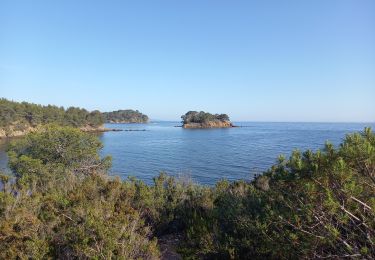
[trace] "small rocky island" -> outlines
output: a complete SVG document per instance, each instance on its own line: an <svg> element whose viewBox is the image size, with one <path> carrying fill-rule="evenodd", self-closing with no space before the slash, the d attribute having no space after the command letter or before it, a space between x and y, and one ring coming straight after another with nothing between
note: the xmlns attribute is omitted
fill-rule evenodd
<svg viewBox="0 0 375 260"><path fill-rule="evenodd" d="M233 125L230 121L229 116L225 114L212 114L202 111L199 112L195 111L190 111L185 114L186 115L181 116L183 125L181 126L184 128L228 128L233 127Z"/></svg>
<svg viewBox="0 0 375 260"><path fill-rule="evenodd" d="M143 114L137 110L133 110L130 109L126 110L121 110L109 112L106 112L102 113L105 119L106 124L107 123L146 123L150 122L148 116Z"/></svg>

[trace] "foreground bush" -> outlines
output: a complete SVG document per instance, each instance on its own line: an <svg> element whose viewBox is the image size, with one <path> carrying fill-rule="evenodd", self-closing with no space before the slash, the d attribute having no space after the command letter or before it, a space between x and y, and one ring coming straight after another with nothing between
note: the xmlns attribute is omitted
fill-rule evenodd
<svg viewBox="0 0 375 260"><path fill-rule="evenodd" d="M9 151L11 168L15 173L16 178L14 183L9 183L6 177L3 177L3 190L0 194L0 259L27 258L51 258L72 259L97 258L148 259L157 258L159 254L156 244L156 240L151 239L150 228L145 225L138 212L131 204L126 187L120 180L110 180L105 174L109 164L109 158L100 159L98 153L101 145L97 138L83 133L76 129L53 126L49 126L44 131L27 135L24 139L12 144Z"/></svg>
<svg viewBox="0 0 375 260"><path fill-rule="evenodd" d="M375 258L375 135L369 128L362 133L348 135L337 150L328 143L323 151L301 153L297 151L293 153L289 160L280 157L278 164L251 183L237 182L232 183L224 182L219 183L212 190L214 207L198 211L199 208L203 209L202 204L191 209L195 214L190 220L190 227L184 230L189 239L185 243L185 252L199 258L203 252L211 258L229 258L242 259L265 258Z"/></svg>

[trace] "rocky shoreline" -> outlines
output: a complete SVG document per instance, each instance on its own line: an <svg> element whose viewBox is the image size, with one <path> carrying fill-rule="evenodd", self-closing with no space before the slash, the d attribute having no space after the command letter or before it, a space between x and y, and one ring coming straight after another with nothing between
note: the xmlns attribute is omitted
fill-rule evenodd
<svg viewBox="0 0 375 260"><path fill-rule="evenodd" d="M12 126L10 126L6 128L8 129L0 128L0 139L16 137L20 137L25 135L31 132L35 132L43 126L35 126L37 127L28 126L21 129L18 129ZM88 126L80 127L79 129L84 132L89 132L93 133L98 132L96 133L103 132L108 132L112 131L116 132L119 131L123 131L123 129L108 128L104 127L104 125L98 127L94 127L89 125Z"/></svg>
<svg viewBox="0 0 375 260"><path fill-rule="evenodd" d="M108 128L104 127L104 125L98 127L88 126L80 127L79 129L84 132L102 132L119 131L123 131L122 129Z"/></svg>
<svg viewBox="0 0 375 260"><path fill-rule="evenodd" d="M198 123L187 123L182 125L183 128L188 129L194 129L213 128L227 128L236 127L229 121L208 121L210 122Z"/></svg>

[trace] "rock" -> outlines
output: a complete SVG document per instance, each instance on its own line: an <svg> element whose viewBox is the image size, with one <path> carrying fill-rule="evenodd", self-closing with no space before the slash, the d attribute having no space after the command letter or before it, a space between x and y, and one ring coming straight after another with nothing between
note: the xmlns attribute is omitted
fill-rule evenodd
<svg viewBox="0 0 375 260"><path fill-rule="evenodd" d="M87 126L80 127L79 129L84 132L104 132L110 130L106 128L105 129L104 125L98 126L95 127L90 125L85 125Z"/></svg>
<svg viewBox="0 0 375 260"><path fill-rule="evenodd" d="M269 183L269 179L270 181L269 177L265 176L260 176L256 178L255 182L255 186L259 189L263 190L264 191L268 191L270 188Z"/></svg>
<svg viewBox="0 0 375 260"><path fill-rule="evenodd" d="M6 133L4 129L0 129L0 138L5 138L6 137Z"/></svg>
<svg viewBox="0 0 375 260"><path fill-rule="evenodd" d="M210 121L202 123L188 123L183 125L182 127L187 129L196 128L229 128L233 127L232 123L229 121L222 121L216 120L214 121Z"/></svg>
<svg viewBox="0 0 375 260"><path fill-rule="evenodd" d="M24 124L18 124L16 123L3 128L0 128L0 138L15 137L19 137L24 135L30 132L36 131L39 128Z"/></svg>

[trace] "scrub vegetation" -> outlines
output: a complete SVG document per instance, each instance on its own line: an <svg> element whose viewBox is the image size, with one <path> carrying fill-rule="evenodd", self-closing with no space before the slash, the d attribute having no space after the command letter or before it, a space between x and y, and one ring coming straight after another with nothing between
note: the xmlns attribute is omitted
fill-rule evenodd
<svg viewBox="0 0 375 260"><path fill-rule="evenodd" d="M184 179L169 176L163 173L156 177L152 186L134 178L126 180L108 176L107 172L111 165L111 158L98 156L102 145L96 137L74 128L48 125L36 132L30 133L10 145L8 153L13 176L1 175L0 208L0 259L54 259L157 259L161 257L158 240L162 235L171 234L179 238L178 251L187 259L282 259L317 258L353 258L370 259L375 257L375 135L368 127L362 132L346 136L339 148L327 143L322 151L293 152L289 159L280 157L275 165L252 181L219 181L213 186L203 186Z"/></svg>

